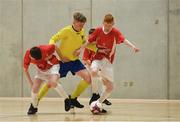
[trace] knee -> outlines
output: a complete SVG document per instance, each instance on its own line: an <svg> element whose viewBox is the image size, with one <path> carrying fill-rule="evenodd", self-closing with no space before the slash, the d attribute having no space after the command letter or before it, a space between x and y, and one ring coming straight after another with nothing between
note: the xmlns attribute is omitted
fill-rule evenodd
<svg viewBox="0 0 180 122"><path fill-rule="evenodd" d="M109 90L112 91L113 91L114 87L112 83L109 87Z"/></svg>
<svg viewBox="0 0 180 122"><path fill-rule="evenodd" d="M86 72L80 77L84 79L82 80L84 80L89 84L91 84L91 76L89 72Z"/></svg>
<svg viewBox="0 0 180 122"><path fill-rule="evenodd" d="M110 83L105 87L107 88L106 91L109 92L113 91L114 87L112 83Z"/></svg>
<svg viewBox="0 0 180 122"><path fill-rule="evenodd" d="M48 84L48 88L55 88L57 85L57 83L55 82L49 82Z"/></svg>
<svg viewBox="0 0 180 122"><path fill-rule="evenodd" d="M92 77L96 77L98 73L95 69L94 71L91 71L91 73Z"/></svg>
<svg viewBox="0 0 180 122"><path fill-rule="evenodd" d="M47 83L47 87L50 88L51 88L51 84L49 83Z"/></svg>
<svg viewBox="0 0 180 122"><path fill-rule="evenodd" d="M36 94L37 92L38 94L39 86L40 85L35 84L33 84L32 89L31 91Z"/></svg>
<svg viewBox="0 0 180 122"><path fill-rule="evenodd" d="M38 93L38 88L34 86L32 87L32 91L34 94Z"/></svg>
<svg viewBox="0 0 180 122"><path fill-rule="evenodd" d="M89 72L85 77L84 80L88 82L88 84L91 84L91 76Z"/></svg>

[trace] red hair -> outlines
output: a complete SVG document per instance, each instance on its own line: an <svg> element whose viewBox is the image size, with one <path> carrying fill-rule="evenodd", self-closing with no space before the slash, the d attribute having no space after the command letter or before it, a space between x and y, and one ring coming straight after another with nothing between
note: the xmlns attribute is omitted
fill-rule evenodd
<svg viewBox="0 0 180 122"><path fill-rule="evenodd" d="M104 17L104 22L109 23L113 23L114 21L114 17L110 14L106 14Z"/></svg>

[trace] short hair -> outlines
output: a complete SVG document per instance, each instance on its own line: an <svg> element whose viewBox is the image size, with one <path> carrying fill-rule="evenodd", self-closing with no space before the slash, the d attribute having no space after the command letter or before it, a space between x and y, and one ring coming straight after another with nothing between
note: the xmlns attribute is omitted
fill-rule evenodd
<svg viewBox="0 0 180 122"><path fill-rule="evenodd" d="M95 28L91 28L88 33L89 35L93 33L95 30Z"/></svg>
<svg viewBox="0 0 180 122"><path fill-rule="evenodd" d="M74 20L85 23L86 22L86 18L83 14L79 12L75 12L73 15Z"/></svg>
<svg viewBox="0 0 180 122"><path fill-rule="evenodd" d="M114 17L110 14L106 14L104 17L104 22L109 23L113 23L114 21Z"/></svg>
<svg viewBox="0 0 180 122"><path fill-rule="evenodd" d="M30 50L30 53L31 57L32 57L37 60L40 60L42 58L42 54L40 48L36 47L32 47Z"/></svg>

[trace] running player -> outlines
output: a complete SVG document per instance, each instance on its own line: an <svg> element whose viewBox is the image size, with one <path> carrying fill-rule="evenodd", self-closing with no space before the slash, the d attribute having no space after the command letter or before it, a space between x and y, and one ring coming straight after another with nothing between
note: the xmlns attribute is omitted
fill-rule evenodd
<svg viewBox="0 0 180 122"><path fill-rule="evenodd" d="M83 61L88 71L91 72L90 69L91 64L93 60L93 56L94 57L96 53L93 51L87 48L85 48L83 54ZM99 92L98 89L98 84L97 80L100 80L100 77L94 77L96 78L91 78L93 79L92 82L92 97L90 101L89 100L89 104L91 104L91 102L96 100L100 98ZM102 102L107 105L111 105L112 103L106 99ZM89 35L93 33L95 30L95 28L91 28L89 31ZM103 86L103 90L105 88L104 84Z"/></svg>
<svg viewBox="0 0 180 122"><path fill-rule="evenodd" d="M140 50L137 48L123 36L119 30L113 27L114 23L114 17L110 14L106 14L103 21L103 26L101 27L96 28L96 29L90 36L88 40L90 43L95 42L96 42L96 44L97 48L106 50L105 51L105 53L97 52L95 55L91 65L91 71L92 77L100 76L102 79L103 83L106 87L106 89L105 89L100 97L97 102L98 102L102 103L111 93L113 89L113 80L114 82L113 75L113 69L112 65L114 60L115 52L117 43L118 44L124 43L125 44L129 47L133 49L134 52L138 52Z"/></svg>

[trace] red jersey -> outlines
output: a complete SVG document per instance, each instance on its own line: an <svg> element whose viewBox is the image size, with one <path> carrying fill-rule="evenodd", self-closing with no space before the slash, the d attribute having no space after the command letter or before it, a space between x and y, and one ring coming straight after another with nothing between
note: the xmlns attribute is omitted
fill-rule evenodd
<svg viewBox="0 0 180 122"><path fill-rule="evenodd" d="M86 48L85 47L83 54L83 60L86 60L84 61L89 60L92 62L93 60L93 58L95 54L95 52L93 52L93 51Z"/></svg>
<svg viewBox="0 0 180 122"><path fill-rule="evenodd" d="M35 60L30 57L30 50L27 50L25 55L24 58L24 68L27 69L29 68L30 63L35 64L39 69L44 70L50 69L54 64L58 64L59 62L55 55L52 54L55 52L55 45L39 45L41 46L36 46L40 48L42 54L42 58L39 60ZM49 56L51 56L50 59L47 60L46 58Z"/></svg>
<svg viewBox="0 0 180 122"><path fill-rule="evenodd" d="M97 27L99 28L95 28L97 29L90 35L88 40L90 43L96 41L96 44L97 48L101 48L110 49L110 50L107 55L103 54L104 53L97 52L95 56L94 57L95 60L101 60L105 57L106 58L112 63L113 63L115 52L114 50L114 54L110 57L109 55L112 50L114 42L115 40L115 44L118 44L123 43L123 42L125 38L121 33L120 31L115 28L112 28L112 29L109 33L105 34L103 30L103 27Z"/></svg>

